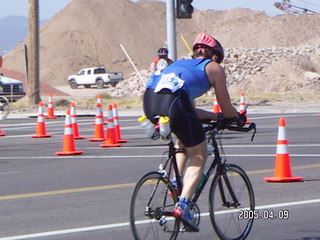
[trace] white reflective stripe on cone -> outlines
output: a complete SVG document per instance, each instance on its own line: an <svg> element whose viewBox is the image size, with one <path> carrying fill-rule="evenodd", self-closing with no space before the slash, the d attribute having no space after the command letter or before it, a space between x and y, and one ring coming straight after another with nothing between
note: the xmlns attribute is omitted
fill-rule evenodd
<svg viewBox="0 0 320 240"><path fill-rule="evenodd" d="M277 144L277 149L276 153L279 154L287 154L288 152L288 148L286 144Z"/></svg>

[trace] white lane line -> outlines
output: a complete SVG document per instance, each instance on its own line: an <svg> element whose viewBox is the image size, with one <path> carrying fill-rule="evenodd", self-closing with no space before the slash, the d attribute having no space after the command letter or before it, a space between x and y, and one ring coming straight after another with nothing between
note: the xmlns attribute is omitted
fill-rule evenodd
<svg viewBox="0 0 320 240"><path fill-rule="evenodd" d="M0 157L0 159L71 159L122 159L127 159L146 158L162 158L166 155L121 155L115 156L117 155L101 156L88 156L73 155L69 156L34 156L14 157ZM277 154L226 154L223 156L230 157L273 157ZM290 154L291 157L320 157L320 156L319 152L315 154Z"/></svg>
<svg viewBox="0 0 320 240"><path fill-rule="evenodd" d="M67 229L63 230L51 231L39 233L20 235L8 237L4 237L0 238L0 240L23 240L36 238L43 237L57 236L58 235L68 234L84 232L102 230L110 229L115 228L127 227L129 226L129 222L122 222L124 223L120 223L101 225L94 226L79 228ZM311 200L306 200L291 202L279 203L256 206L257 211L258 210L263 209L268 209L288 207L301 205L314 204L320 203L320 199L309 199ZM202 217L209 216L209 212L208 212L200 214ZM150 222L146 220L147 221L140 221L139 224L144 224ZM224 214L224 210L223 212L222 210L220 214Z"/></svg>
<svg viewBox="0 0 320 240"><path fill-rule="evenodd" d="M223 148L275 148L277 147L276 143L274 144L251 144L247 145L241 144L242 145L237 144L235 145L229 144L225 144L224 143ZM125 149L133 149L131 150L138 149L151 149L149 148L156 149L168 149L168 146L166 145L162 145L158 144L160 145L141 146L122 146L119 148L113 148L116 149L120 149L118 150ZM320 144L312 143L308 143L304 144L288 144L288 147L320 147ZM97 149L97 147L85 147L87 148L82 148L85 149Z"/></svg>

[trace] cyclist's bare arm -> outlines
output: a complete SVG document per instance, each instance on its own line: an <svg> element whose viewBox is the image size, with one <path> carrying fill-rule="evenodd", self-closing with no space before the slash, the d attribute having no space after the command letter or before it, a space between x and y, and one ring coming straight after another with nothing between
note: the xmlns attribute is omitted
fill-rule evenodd
<svg viewBox="0 0 320 240"><path fill-rule="evenodd" d="M149 68L152 74L153 73L156 71L156 65L154 61L150 64L150 68Z"/></svg>
<svg viewBox="0 0 320 240"><path fill-rule="evenodd" d="M232 106L229 93L227 88L226 81L226 76L224 70L221 66L221 65L217 63L212 61L212 62L208 63L206 67L206 73L211 84L214 88L216 96L223 114L225 118L238 118L238 114L235 108Z"/></svg>
<svg viewBox="0 0 320 240"><path fill-rule="evenodd" d="M213 120L217 120L218 118L218 114L216 113L211 112L200 109L196 109L198 108L194 109L196 110L197 116L198 116L200 120L209 120L207 119Z"/></svg>

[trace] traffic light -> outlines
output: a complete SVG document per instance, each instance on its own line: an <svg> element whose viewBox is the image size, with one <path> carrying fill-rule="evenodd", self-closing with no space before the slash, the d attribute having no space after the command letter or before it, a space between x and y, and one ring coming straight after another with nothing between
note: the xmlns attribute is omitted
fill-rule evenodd
<svg viewBox="0 0 320 240"><path fill-rule="evenodd" d="M193 6L191 4L193 0L177 0L176 10L177 12L177 18L180 19L184 19L191 18L192 16L193 10Z"/></svg>

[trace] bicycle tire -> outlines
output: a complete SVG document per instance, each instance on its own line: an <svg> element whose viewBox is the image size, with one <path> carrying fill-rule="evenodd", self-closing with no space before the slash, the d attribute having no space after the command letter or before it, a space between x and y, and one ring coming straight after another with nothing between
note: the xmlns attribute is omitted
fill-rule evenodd
<svg viewBox="0 0 320 240"><path fill-rule="evenodd" d="M252 228L254 218L249 216L246 220L239 217L241 211L245 211L254 213L255 201L253 189L250 181L246 173L239 166L232 164L223 164L214 177L210 188L209 199L209 208L211 221L214 229L220 239L227 240L245 240ZM238 201L239 205L235 204L227 187L226 181L229 181L234 194ZM225 195L226 201L222 200L222 195Z"/></svg>
<svg viewBox="0 0 320 240"><path fill-rule="evenodd" d="M159 172L150 172L143 176L138 182L132 195L130 209L130 224L135 240L164 240L166 239L175 240L179 232L180 221L172 217L172 213L174 206L178 199L175 189L172 186L170 181L162 176ZM173 192L169 195L169 191Z"/></svg>
<svg viewBox="0 0 320 240"><path fill-rule="evenodd" d="M4 96L0 96L0 120L5 119L9 114L11 109L9 100L5 97Z"/></svg>

